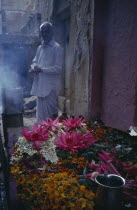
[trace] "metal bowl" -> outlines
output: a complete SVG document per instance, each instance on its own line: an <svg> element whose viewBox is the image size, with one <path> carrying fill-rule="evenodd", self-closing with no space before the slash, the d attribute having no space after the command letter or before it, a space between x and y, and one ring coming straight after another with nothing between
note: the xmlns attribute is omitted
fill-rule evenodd
<svg viewBox="0 0 137 210"><path fill-rule="evenodd" d="M97 183L102 186L104 187L111 188L120 188L124 186L125 184L125 179L123 177L113 174L99 174L101 175L97 175L95 178L96 183Z"/></svg>

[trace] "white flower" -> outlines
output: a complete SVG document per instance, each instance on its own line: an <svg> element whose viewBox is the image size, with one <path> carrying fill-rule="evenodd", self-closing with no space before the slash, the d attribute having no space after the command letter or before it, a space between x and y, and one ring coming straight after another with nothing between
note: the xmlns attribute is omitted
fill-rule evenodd
<svg viewBox="0 0 137 210"><path fill-rule="evenodd" d="M15 147L17 147L16 151L20 154L16 155L13 154L11 157L10 163L12 164L13 162L17 162L23 157L23 153L27 153L30 157L31 156L38 152L37 150L32 149L33 143L28 141L23 137L19 137L18 141L16 142Z"/></svg>
<svg viewBox="0 0 137 210"><path fill-rule="evenodd" d="M42 156L44 156L45 159L52 162L53 163L57 163L58 159L57 154L56 156L56 151L55 149L56 147L54 143L56 139L55 135L54 137L53 135L52 137L47 140L48 141L43 142L39 151Z"/></svg>
<svg viewBox="0 0 137 210"><path fill-rule="evenodd" d="M32 156L37 153L37 154L39 153L47 160L52 162L53 163L57 163L58 159L57 154L56 156L56 151L55 149L56 147L54 143L56 141L56 137L54 134L46 141L42 142L41 146L39 151L38 151L34 149L33 148L33 142L28 141L23 137L19 137L19 138L16 144L15 143L16 151L17 153L18 151L18 155L14 155L14 153L11 158L10 163L13 164L14 162L18 162L23 156L23 153L27 153L30 156Z"/></svg>

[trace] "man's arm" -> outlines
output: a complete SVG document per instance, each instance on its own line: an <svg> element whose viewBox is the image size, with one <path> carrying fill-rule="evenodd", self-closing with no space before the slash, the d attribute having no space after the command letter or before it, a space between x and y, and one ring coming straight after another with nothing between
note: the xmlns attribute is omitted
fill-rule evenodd
<svg viewBox="0 0 137 210"><path fill-rule="evenodd" d="M40 68L37 66L37 62L40 51L41 46L39 46L36 52L36 54L33 60L31 65L31 69L28 71L31 73L40 72Z"/></svg>
<svg viewBox="0 0 137 210"><path fill-rule="evenodd" d="M45 67L47 68L42 68L42 72L46 74L61 74L63 63L63 51L62 47L58 47L56 50L55 64L53 66Z"/></svg>

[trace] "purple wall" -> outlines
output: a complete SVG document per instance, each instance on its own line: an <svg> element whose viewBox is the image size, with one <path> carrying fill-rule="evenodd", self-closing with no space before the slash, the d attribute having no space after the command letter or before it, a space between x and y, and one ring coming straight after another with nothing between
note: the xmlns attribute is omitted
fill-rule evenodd
<svg viewBox="0 0 137 210"><path fill-rule="evenodd" d="M102 119L106 125L121 129L127 130L131 125L137 126L137 63L137 0L123 0L125 1L117 0L110 0L108 6L109 7L105 11L107 19L105 24L106 30L106 36L104 41L102 37L102 41L105 45L104 50L102 72L101 96L102 96L100 111L102 116ZM98 96L97 96L95 101L98 101ZM93 73L95 70L93 67ZM95 71L98 72L99 70Z"/></svg>
<svg viewBox="0 0 137 210"><path fill-rule="evenodd" d="M107 11L106 13L107 8L107 4L106 0L102 1L102 5L100 1L101 0L96 0L94 6L94 21L93 40L93 60L92 73L91 92L91 116L92 120L95 120L95 118L100 118L101 116L102 96L102 86L103 76L102 78L104 66L104 55L105 45L106 29L107 23L106 25L107 19Z"/></svg>

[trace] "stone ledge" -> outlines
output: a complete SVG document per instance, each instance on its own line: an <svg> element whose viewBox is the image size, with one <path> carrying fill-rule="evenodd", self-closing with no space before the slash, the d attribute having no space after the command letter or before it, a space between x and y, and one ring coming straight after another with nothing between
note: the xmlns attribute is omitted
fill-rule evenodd
<svg viewBox="0 0 137 210"><path fill-rule="evenodd" d="M0 36L0 45L8 44L12 44L25 45L31 45L36 42L39 42L39 38L35 36L31 36L19 35L3 34L1 35Z"/></svg>

